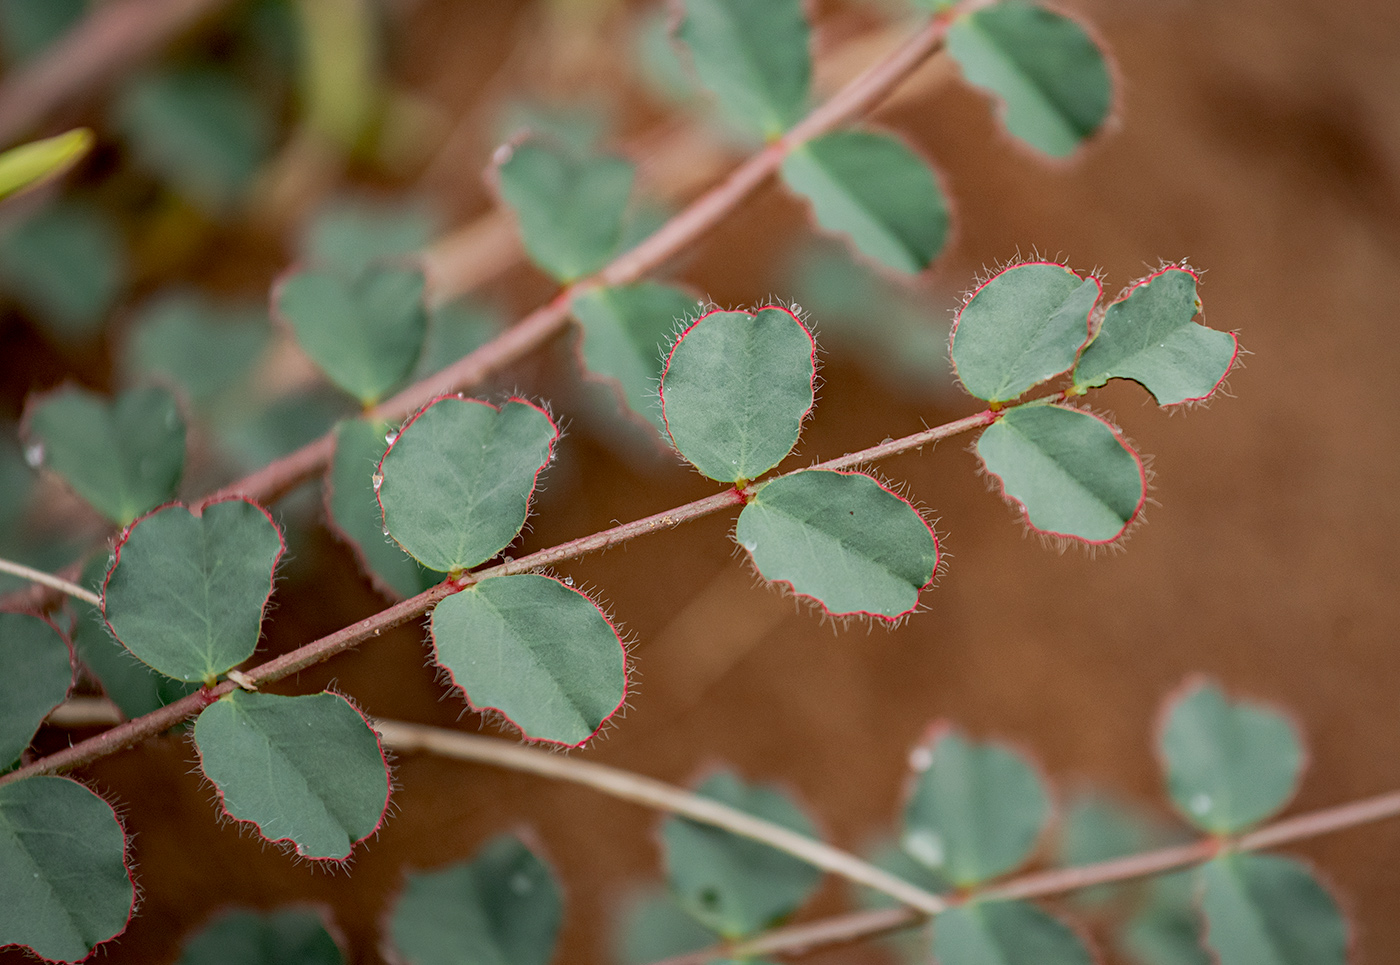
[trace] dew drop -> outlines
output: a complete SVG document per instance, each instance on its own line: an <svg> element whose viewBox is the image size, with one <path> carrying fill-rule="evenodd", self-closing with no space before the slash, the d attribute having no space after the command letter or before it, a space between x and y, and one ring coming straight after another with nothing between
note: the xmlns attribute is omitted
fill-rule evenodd
<svg viewBox="0 0 1400 965"><path fill-rule="evenodd" d="M384 537L389 537L390 533L389 528L386 523L382 528L382 533Z"/></svg>
<svg viewBox="0 0 1400 965"><path fill-rule="evenodd" d="M793 314L801 314L803 310L801 305L793 302L792 309Z"/></svg>
<svg viewBox="0 0 1400 965"><path fill-rule="evenodd" d="M916 772L922 772L927 771L933 762L933 753L930 747L922 746L914 749L910 752L908 760L909 767Z"/></svg>
<svg viewBox="0 0 1400 965"><path fill-rule="evenodd" d="M1211 796L1203 792L1194 795L1189 802L1189 807L1192 812L1197 815L1205 815L1211 810L1213 803Z"/></svg>
<svg viewBox="0 0 1400 965"><path fill-rule="evenodd" d="M385 436L385 441L387 445L393 445L399 436L398 430L389 430Z"/></svg>
<svg viewBox="0 0 1400 965"><path fill-rule="evenodd" d="M903 840L903 846L908 853L926 865L933 868L942 868L946 857L944 844L940 835L927 829L919 829L907 833Z"/></svg>
<svg viewBox="0 0 1400 965"><path fill-rule="evenodd" d="M45 451L43 443L40 442L29 445L24 452L24 457L27 464L32 468L38 469L44 460Z"/></svg>
<svg viewBox="0 0 1400 965"><path fill-rule="evenodd" d="M570 576L566 576L563 581L565 585L570 587L574 586L574 579Z"/></svg>
<svg viewBox="0 0 1400 965"><path fill-rule="evenodd" d="M743 546L748 552L753 553L755 552L757 547L757 543L753 541L747 541L742 544Z"/></svg>
<svg viewBox="0 0 1400 965"><path fill-rule="evenodd" d="M509 161L513 154L514 149L512 145L507 143L497 147L493 153L492 160L495 165L502 165Z"/></svg>
<svg viewBox="0 0 1400 965"><path fill-rule="evenodd" d="M382 474L377 473L372 475L371 479L374 491L377 492L381 489L384 479Z"/></svg>

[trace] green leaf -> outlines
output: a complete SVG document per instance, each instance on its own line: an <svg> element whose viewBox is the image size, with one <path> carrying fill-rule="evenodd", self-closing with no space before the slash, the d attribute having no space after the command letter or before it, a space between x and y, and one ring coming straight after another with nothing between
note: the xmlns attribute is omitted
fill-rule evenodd
<svg viewBox="0 0 1400 965"><path fill-rule="evenodd" d="M740 514L734 537L751 555L760 573L766 580L786 582L798 594L814 600L832 615L864 614L894 621L916 609L919 593L931 583L939 561L939 547L931 527L908 502L864 473L808 470L775 479L759 487Z"/></svg>
<svg viewBox="0 0 1400 965"><path fill-rule="evenodd" d="M1119 943L1129 958L1140 965L1217 965L1202 944L1202 936L1197 914L1190 908L1168 907L1152 904L1138 913L1124 925L1119 935Z"/></svg>
<svg viewBox="0 0 1400 965"><path fill-rule="evenodd" d="M54 626L40 617L17 613L0 613L0 771L19 759L49 712L65 700L73 679L73 670L69 648Z"/></svg>
<svg viewBox="0 0 1400 965"><path fill-rule="evenodd" d="M565 102L550 102L524 97L510 100L501 107L492 126L494 141L501 143L532 135L549 139L579 154L592 153L613 131L612 107L604 99L585 96Z"/></svg>
<svg viewBox="0 0 1400 965"><path fill-rule="evenodd" d="M435 306L430 311L428 326L422 351L413 375L415 381L437 373L494 339L505 327L500 311L492 306L464 296Z"/></svg>
<svg viewBox="0 0 1400 965"><path fill-rule="evenodd" d="M1095 864L1144 851L1153 846L1161 836L1148 818L1118 800L1098 792L1076 794L1065 809L1057 843L1056 864L1064 868ZM1095 908L1111 901L1121 893L1123 885L1115 884L1094 887L1074 892L1070 897L1078 906Z"/></svg>
<svg viewBox="0 0 1400 965"><path fill-rule="evenodd" d="M560 431L544 409L514 397L499 408L478 400L444 397L424 408L403 427L381 460L379 497L385 523L391 535L404 550L430 569L446 572L470 568L496 555L514 540L524 524L537 477L550 460Z"/></svg>
<svg viewBox="0 0 1400 965"><path fill-rule="evenodd" d="M127 282L126 246L119 230L106 213L82 201L61 198L24 217L0 235L0 283L49 334L63 341L87 340L99 330Z"/></svg>
<svg viewBox="0 0 1400 965"><path fill-rule="evenodd" d="M224 810L236 820L254 822L263 836L272 841L290 840L299 855L336 860L347 858L354 846L378 830L387 806L390 786L388 769L377 736L363 716L343 697L332 692L292 697L235 690L207 707L196 720L194 735L204 773L218 787Z"/></svg>
<svg viewBox="0 0 1400 965"><path fill-rule="evenodd" d="M1117 540L1137 516L1145 499L1146 477L1140 459L1111 426L1092 414L1068 407L1045 405L1011 408L983 432L975 447L987 470L999 479L1005 496L1021 505L1030 526L1042 532L1098 544Z"/></svg>
<svg viewBox="0 0 1400 965"><path fill-rule="evenodd" d="M791 310L769 305L755 312L714 310L702 316L675 339L659 384L663 418L675 448L703 474L722 483L753 479L780 463L796 444L802 424L814 404L815 341Z"/></svg>
<svg viewBox="0 0 1400 965"><path fill-rule="evenodd" d="M0 786L0 896L4 897L5 914L0 917L0 947L12 944L24 945L48 961L75 962L86 957L93 948L124 931L135 900L135 890L127 870L125 833L111 806L83 785L63 777L37 776Z"/></svg>
<svg viewBox="0 0 1400 965"><path fill-rule="evenodd" d="M649 889L632 895L623 902L615 930L613 959L623 965L644 965L707 948L717 942L717 936L682 909L670 893L658 889Z"/></svg>
<svg viewBox="0 0 1400 965"><path fill-rule="evenodd" d="M580 352L587 373L613 380L623 401L630 410L665 432L657 392L668 342L678 326L696 307L696 299L680 288L651 282L644 282L633 285L590 289L574 297L570 306L582 329Z"/></svg>
<svg viewBox="0 0 1400 965"><path fill-rule="evenodd" d="M1348 935L1345 921L1333 898L1301 862L1275 855L1242 853L1225 855L1202 866L1198 873L1201 881L1201 907L1206 920L1206 940L1221 965L1343 965L1347 960Z"/></svg>
<svg viewBox="0 0 1400 965"><path fill-rule="evenodd" d="M399 958L407 965L456 965L467 962L495 965L547 965L553 957L563 914L563 897L551 869L513 835L501 835L485 843L472 861L453 864L435 872L410 873L391 914L390 933Z"/></svg>
<svg viewBox="0 0 1400 965"><path fill-rule="evenodd" d="M886 267L911 274L925 270L942 249L949 232L950 211L931 167L899 139L883 133L843 129L809 142L790 152L780 168L786 185L811 201L819 225L829 232L845 235L860 253Z"/></svg>
<svg viewBox="0 0 1400 965"><path fill-rule="evenodd" d="M0 200L26 189L55 179L70 169L90 151L95 141L92 131L86 128L78 128L59 135L24 144L0 153Z"/></svg>
<svg viewBox="0 0 1400 965"><path fill-rule="evenodd" d="M623 159L607 156L581 156L544 139L532 139L505 149L506 155L497 168L501 197L515 211L525 249L535 264L560 281L569 282L593 273L607 263L618 247L635 168Z"/></svg>
<svg viewBox="0 0 1400 965"><path fill-rule="evenodd" d="M1036 769L1024 756L1007 747L990 742L970 741L945 726L916 755L916 783L904 814L903 848L917 859L961 887L975 886L1010 871L1026 862L1049 817L1050 802Z"/></svg>
<svg viewBox="0 0 1400 965"><path fill-rule="evenodd" d="M487 578L441 601L431 613L431 627L436 661L451 673L455 685L462 689L473 709L497 711L522 732L525 739L574 746L585 744L622 705L627 693L626 654L616 630L595 603L583 593L555 579L536 573Z"/></svg>
<svg viewBox="0 0 1400 965"><path fill-rule="evenodd" d="M143 306L134 321L122 353L122 368L127 382L151 378L182 389L194 403L205 404L247 376L268 346L271 334L265 310L254 306L221 304L194 290L170 290L157 296Z"/></svg>
<svg viewBox="0 0 1400 965"><path fill-rule="evenodd" d="M769 0L757 4L746 0L683 0L683 16L676 35L688 47L701 82L716 95L724 115L771 140L779 136L803 116L807 108L812 65L809 50L809 29L800 0Z"/></svg>
<svg viewBox="0 0 1400 965"><path fill-rule="evenodd" d="M1294 794L1303 768L1303 749L1296 728L1287 717L1258 703L1230 700L1214 682L1198 681L1171 704L1158 740L1170 794L1177 811L1199 828L1217 834L1238 833L1277 813Z"/></svg>
<svg viewBox="0 0 1400 965"><path fill-rule="evenodd" d="M953 907L938 917L934 925L933 952L939 965L1093 965L1094 957L1074 931L1062 922L1031 904L1020 901L975 901Z"/></svg>
<svg viewBox="0 0 1400 965"><path fill-rule="evenodd" d="M947 47L968 81L991 92L1002 101L1002 119L1010 133L1046 154L1060 158L1072 154L1081 143L1099 130L1109 115L1114 92L1104 55L1075 21L1048 9L1020 0L1004 0L955 20L948 33Z"/></svg>
<svg viewBox="0 0 1400 965"><path fill-rule="evenodd" d="M272 120L239 81L226 71L199 67L189 67L153 73L132 81L122 92L115 107L114 124L129 140L132 152L140 162L206 209L217 211L225 209L243 193L271 149Z"/></svg>
<svg viewBox="0 0 1400 965"><path fill-rule="evenodd" d="M662 839L668 882L679 903L702 923L730 940L752 935L787 917L804 903L821 883L821 870L774 848L711 826L671 816L663 824ZM792 799L773 785L748 785L731 773L721 772L704 781L697 793L811 838L819 838L815 826Z"/></svg>
<svg viewBox="0 0 1400 965"><path fill-rule="evenodd" d="M410 374L422 348L427 321L423 298L425 280L421 270L378 266L365 269L351 280L327 271L302 270L283 277L273 288L273 302L276 315L292 328L300 345L330 380L369 407Z"/></svg>
<svg viewBox="0 0 1400 965"><path fill-rule="evenodd" d="M0 47L8 66L34 57L59 39L81 20L87 10L88 0L0 0Z"/></svg>
<svg viewBox="0 0 1400 965"><path fill-rule="evenodd" d="M116 638L139 659L165 675L182 680L208 682L252 656L260 636L263 613L273 587L273 573L285 547L279 529L264 509L240 497L203 505L198 516L180 505L167 506L138 520L121 536L103 594L103 615Z"/></svg>
<svg viewBox="0 0 1400 965"><path fill-rule="evenodd" d="M314 912L290 908L266 912L236 910L223 912L187 940L177 965L341 965L344 959L334 939L328 932L320 916Z"/></svg>
<svg viewBox="0 0 1400 965"><path fill-rule="evenodd" d="M1031 388L1073 367L1077 353L1089 337L1089 316L1102 291L1097 278L1084 278L1064 266L1050 263L1029 263L1012 266L991 277L976 290L956 316L950 350L957 375L971 395L993 402L1012 401Z"/></svg>
<svg viewBox="0 0 1400 965"><path fill-rule="evenodd" d="M128 524L145 512L173 498L183 470L185 453L185 427L170 392L157 388L133 389L122 393L109 403L103 397L71 385L31 401L24 426L31 451L39 453L45 465L54 471L100 514L119 524Z"/></svg>
<svg viewBox="0 0 1400 965"><path fill-rule="evenodd" d="M1132 286L1127 294L1108 305L1101 328L1078 361L1074 371L1074 384L1078 391L1105 384L1112 377L1136 380L1151 392L1159 405L1166 406L1205 399L1220 385L1238 355L1238 340L1235 334L1217 331L1192 321L1200 311L1196 274L1184 268L1167 268Z"/></svg>
<svg viewBox="0 0 1400 965"><path fill-rule="evenodd" d="M245 472L253 472L311 442L333 429L338 421L356 415L356 406L340 391L324 385L315 385L268 399L254 398L250 405L217 410L223 419L214 420L221 451L231 464Z"/></svg>
<svg viewBox="0 0 1400 965"><path fill-rule="evenodd" d="M320 206L305 227L299 246L302 260L312 266L326 269L352 280L377 261L411 258L429 245L435 231L436 221L425 207L414 204L385 203L357 197L337 197Z"/></svg>
<svg viewBox="0 0 1400 965"><path fill-rule="evenodd" d="M388 424L361 419L344 421L337 426L335 452L329 471L325 496L328 514L332 527L352 547L361 566L377 587L392 596L403 598L414 596L440 580L442 575L428 570L407 554L384 533L384 525L373 482L379 462L387 447Z"/></svg>

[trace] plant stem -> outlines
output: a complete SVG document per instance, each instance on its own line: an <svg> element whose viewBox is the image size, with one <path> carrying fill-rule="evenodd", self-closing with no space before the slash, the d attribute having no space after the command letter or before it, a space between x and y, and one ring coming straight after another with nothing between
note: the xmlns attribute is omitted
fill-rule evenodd
<svg viewBox="0 0 1400 965"><path fill-rule="evenodd" d="M100 605L101 599L98 594L64 579L0 557L0 572L8 573L26 580L46 586L96 606Z"/></svg>
<svg viewBox="0 0 1400 965"><path fill-rule="evenodd" d="M649 777L555 753L524 747L504 740L409 723L381 720L373 722L385 746L399 752L419 751L521 771L584 785L616 798L697 821L776 848L818 868L879 891L925 913L935 914L947 907L944 900L846 852L724 804Z"/></svg>

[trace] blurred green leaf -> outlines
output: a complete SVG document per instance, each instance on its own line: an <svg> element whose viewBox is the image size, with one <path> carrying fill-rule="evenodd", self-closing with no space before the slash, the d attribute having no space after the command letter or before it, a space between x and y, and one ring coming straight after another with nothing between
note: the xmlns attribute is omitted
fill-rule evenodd
<svg viewBox="0 0 1400 965"><path fill-rule="evenodd" d="M301 32L301 91L304 122L309 129L338 145L344 152L352 152L362 142L386 95L381 77L378 29L380 10L368 0L295 0Z"/></svg>
<svg viewBox="0 0 1400 965"><path fill-rule="evenodd" d="M155 296L138 311L122 350L122 368L126 382L152 379L180 388L193 403L207 405L228 388L245 379L267 347L271 334L266 311L254 306L218 304L200 292L176 288Z"/></svg>
<svg viewBox="0 0 1400 965"><path fill-rule="evenodd" d="M1020 901L975 901L954 907L939 916L934 927L933 952L939 965L1093 965L1095 958L1074 931L1062 922L1031 904Z"/></svg>
<svg viewBox="0 0 1400 965"><path fill-rule="evenodd" d="M90 151L94 143L94 136L88 128L78 128L59 135L21 145L0 153L0 200L58 177L70 169Z"/></svg>
<svg viewBox="0 0 1400 965"><path fill-rule="evenodd" d="M73 680L73 669L68 646L53 625L38 616L18 613L0 613L0 772L19 759L47 715L66 698Z"/></svg>
<svg viewBox="0 0 1400 965"><path fill-rule="evenodd" d="M348 279L354 279L375 262L408 259L418 255L431 241L437 229L437 220L425 206L414 203L398 203L351 196L338 196L321 205L307 222L299 243L300 258L311 267L328 269Z"/></svg>
<svg viewBox="0 0 1400 965"><path fill-rule="evenodd" d="M614 959L621 965L646 965L664 959L704 949L717 942L717 935L698 922L678 905L672 894L660 889L649 889L629 896L622 904L614 939Z"/></svg>
<svg viewBox="0 0 1400 965"><path fill-rule="evenodd" d="M1342 965L1347 961L1348 937L1345 920L1333 899L1302 862L1276 855L1243 853L1227 854L1202 866L1198 872L1201 883L1200 906L1206 920L1205 940L1221 965Z"/></svg>
<svg viewBox="0 0 1400 965"><path fill-rule="evenodd" d="M430 311L423 348L412 377L414 381L437 373L494 339L505 327L505 321L500 311L493 306L467 297L461 297L435 306Z"/></svg>
<svg viewBox="0 0 1400 965"><path fill-rule="evenodd" d="M1154 845L1160 836L1148 818L1112 797L1093 791L1074 795L1065 808L1058 836L1056 863L1063 868L1094 864L1141 852ZM1122 889L1122 885L1106 885L1075 892L1071 897L1078 904L1085 907L1100 906L1113 899Z"/></svg>
<svg viewBox="0 0 1400 965"><path fill-rule="evenodd" d="M494 139L498 143L505 143L525 135L537 135L554 141L580 156L591 154L599 149L612 124L607 105L599 100L578 100L563 104L553 104L535 100L520 98L509 101L502 108L496 122Z"/></svg>
<svg viewBox="0 0 1400 965"><path fill-rule="evenodd" d="M89 340L100 328L127 282L127 259L125 243L117 227L105 213L86 202L58 198L14 224L0 236L0 285L52 336L63 341Z"/></svg>
<svg viewBox="0 0 1400 965"><path fill-rule="evenodd" d="M267 912L234 910L223 912L186 940L177 965L342 965L343 956L319 915L309 910L284 909Z"/></svg>
<svg viewBox="0 0 1400 965"><path fill-rule="evenodd" d="M88 0L0 0L0 51L10 66L34 57L63 36L84 17L87 11Z"/></svg>

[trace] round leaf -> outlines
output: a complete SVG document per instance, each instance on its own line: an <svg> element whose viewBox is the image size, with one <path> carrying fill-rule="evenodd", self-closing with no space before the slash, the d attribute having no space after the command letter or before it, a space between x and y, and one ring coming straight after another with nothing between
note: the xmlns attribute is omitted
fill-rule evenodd
<svg viewBox="0 0 1400 965"><path fill-rule="evenodd" d="M1227 854L1202 866L1199 873L1201 883L1200 902L1206 921L1206 941L1220 965L1343 965L1347 960L1348 937L1345 921L1335 901L1302 863L1274 854Z"/></svg>
<svg viewBox="0 0 1400 965"><path fill-rule="evenodd" d="M858 252L886 267L911 274L927 268L943 247L949 231L949 211L937 179L929 165L902 142L887 134L843 129L807 143L788 154L780 171L787 186L811 201L818 223L827 231L847 236Z"/></svg>
<svg viewBox="0 0 1400 965"><path fill-rule="evenodd" d="M220 915L188 939L177 965L342 965L343 955L318 914L310 911L285 909L271 912L229 911Z"/></svg>
<svg viewBox="0 0 1400 965"><path fill-rule="evenodd" d="M235 691L207 707L196 720L194 735L204 773L218 787L224 810L235 819L254 822L263 836L272 841L289 840L302 856L339 860L347 857L355 845L377 831L389 798L389 772L376 735L362 715L344 697L330 692L294 697Z"/></svg>
<svg viewBox="0 0 1400 965"><path fill-rule="evenodd" d="M930 526L909 503L866 474L811 470L777 478L758 489L740 514L734 538L749 552L764 579L787 582L796 593L814 599L829 613L836 615L867 614L894 621L917 607L919 593L931 583L940 557L937 539Z"/></svg>
<svg viewBox="0 0 1400 965"><path fill-rule="evenodd" d="M668 817L663 826L662 838L668 882L679 903L699 921L729 939L742 938L769 927L798 909L813 893L822 880L821 870L764 844L682 818ZM697 793L815 839L819 835L809 818L785 793L769 785L747 785L731 773L721 772L702 783Z"/></svg>
<svg viewBox="0 0 1400 965"><path fill-rule="evenodd" d="M504 328L504 320L497 308L468 297L462 297L435 306L431 309L422 351L413 375L415 381L434 375L497 337Z"/></svg>
<svg viewBox="0 0 1400 965"><path fill-rule="evenodd" d="M401 547L429 569L447 572L473 567L497 554L515 539L526 519L537 476L550 461L559 430L547 413L533 404L514 397L498 409L483 401L446 397L430 404L404 425L380 462L379 500L386 528Z"/></svg>
<svg viewBox="0 0 1400 965"><path fill-rule="evenodd" d="M431 613L431 629L437 662L446 669L475 710L493 710L505 716L527 739L573 746L585 744L623 704L627 689L626 654L617 632L596 604L584 594L554 579L534 573L486 579L442 600Z"/></svg>
<svg viewBox="0 0 1400 965"><path fill-rule="evenodd" d="M277 316L292 328L300 345L331 381L369 406L409 375L421 351L428 320L423 302L424 278L422 271L374 265L350 280L328 271L299 271L282 278L274 288L273 301Z"/></svg>
<svg viewBox="0 0 1400 965"><path fill-rule="evenodd" d="M934 925L933 946L934 956L939 965L1093 965L1095 958L1071 928L1033 905L1022 901L974 902L953 907L938 917Z"/></svg>
<svg viewBox="0 0 1400 965"><path fill-rule="evenodd" d="M1110 425L1086 412L1062 406L1027 406L1011 409L983 432L975 447L987 470L1000 480L1004 495L1020 504L1030 525L1041 532L1104 544L1118 538L1135 519L1145 498L1146 476L1139 457Z"/></svg>
<svg viewBox="0 0 1400 965"><path fill-rule="evenodd" d="M125 864L126 836L111 806L87 788L67 778L40 775L0 786L0 896L4 897L5 914L0 916L0 947L18 943L48 961L73 962L86 958L94 947L124 932L135 898L135 890Z"/></svg>
<svg viewBox="0 0 1400 965"><path fill-rule="evenodd" d="M377 261L410 258L426 247L432 239L435 223L429 212L419 205L383 203L354 197L338 197L321 206L307 224L299 245L302 259L315 267L329 269L345 278L355 278Z"/></svg>
<svg viewBox="0 0 1400 965"><path fill-rule="evenodd" d="M69 648L56 629L41 617L15 613L0 613L0 770L5 769L19 758L48 714L67 697L73 678L73 670Z"/></svg>
<svg viewBox="0 0 1400 965"><path fill-rule="evenodd" d="M264 609L273 589L273 573L285 547L280 531L265 510L250 501L234 498L205 505L198 516L181 506L168 506L140 519L122 534L103 592L103 615L116 638L139 659L165 675L181 680L209 682L252 655L259 639Z"/></svg>
<svg viewBox="0 0 1400 965"><path fill-rule="evenodd" d="M902 845L909 854L962 887L975 886L1012 870L1027 860L1049 816L1049 798L1033 765L1016 751L996 743L968 741L955 731L944 728L919 755L922 771L917 774L913 793L905 809Z"/></svg>
<svg viewBox="0 0 1400 965"><path fill-rule="evenodd" d="M411 873L393 909L390 928L393 943L404 965L456 965L466 960L497 965L547 965L553 957L562 918L562 893L550 869L514 836L504 834L487 842L472 861L452 865L435 872Z"/></svg>
<svg viewBox="0 0 1400 965"><path fill-rule="evenodd" d="M754 313L742 311L712 311L702 316L682 333L671 348L661 380L662 415L673 443L682 456L706 476L721 482L753 479L777 465L791 451L814 401L815 341L791 310L770 305Z"/></svg>
<svg viewBox="0 0 1400 965"><path fill-rule="evenodd" d="M250 306L219 304L192 290L174 290L161 294L142 307L125 343L122 368L128 382L147 377L179 387L196 403L206 403L245 377L268 346L270 331L265 310Z"/></svg>
<svg viewBox="0 0 1400 965"><path fill-rule="evenodd" d="M1097 278L1084 278L1062 265L1047 263L1026 263L1003 270L980 285L959 312L953 327L951 354L958 377L971 395L993 402L1013 401L1028 389L1068 370L1089 335L1089 316L1102 291Z"/></svg>
<svg viewBox="0 0 1400 965"><path fill-rule="evenodd" d="M1009 132L1047 155L1066 157L1101 128L1111 109L1112 84L1103 54L1075 21L1041 6L1019 0L1004 0L957 19L948 33L947 46L968 81L991 92L1002 101L1002 118Z"/></svg>
<svg viewBox="0 0 1400 965"><path fill-rule="evenodd" d="M1228 834L1240 832L1278 812L1295 793L1303 765L1303 751L1297 730L1285 716L1257 703L1230 700L1214 682L1199 682L1171 703L1158 742L1165 766L1169 791L1177 810L1193 824L1211 833Z"/></svg>
<svg viewBox="0 0 1400 965"><path fill-rule="evenodd" d="M1073 375L1077 390L1102 385L1112 378L1128 378L1143 384L1162 407L1206 398L1221 384L1239 353L1236 335L1217 331L1192 321L1201 309L1196 290L1197 277L1187 269L1169 268L1150 276L1108 306L1101 329L1079 359Z"/></svg>
<svg viewBox="0 0 1400 965"><path fill-rule="evenodd" d="M159 504L172 500L183 470L185 454L185 427L170 393L160 388L131 389L110 402L93 393L69 386L32 402L26 417L25 432L31 446L37 446L45 464L59 474L85 501L107 518L124 526Z"/></svg>
<svg viewBox="0 0 1400 965"><path fill-rule="evenodd" d="M60 199L21 219L0 236L0 279L8 292L54 336L64 341L91 338L101 326L126 283L127 266L124 241L117 226L98 208L76 200Z"/></svg>

